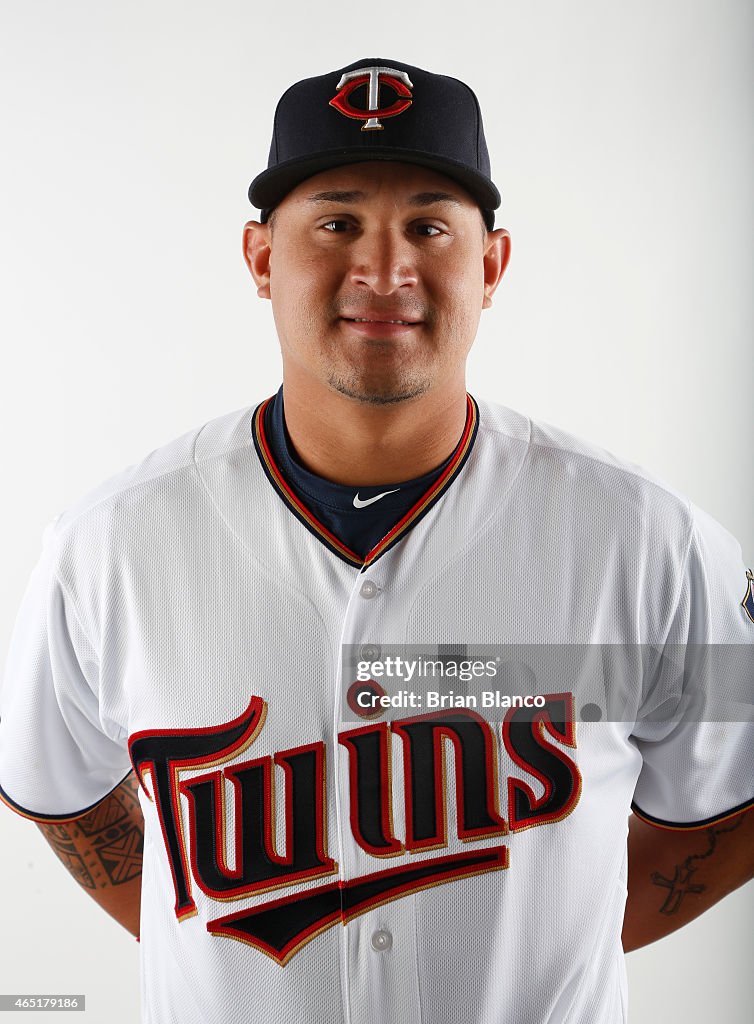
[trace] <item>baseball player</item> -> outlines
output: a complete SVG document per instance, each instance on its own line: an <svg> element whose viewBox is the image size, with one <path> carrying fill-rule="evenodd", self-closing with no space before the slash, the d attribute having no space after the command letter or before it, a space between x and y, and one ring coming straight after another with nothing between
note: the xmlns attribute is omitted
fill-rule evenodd
<svg viewBox="0 0 754 1024"><path fill-rule="evenodd" d="M0 783L3 802L38 824L82 885L141 940L143 1020L152 1024L256 1022L331 1024L616 1024L627 1021L624 953L678 928L752 876L752 688L745 666L754 638L754 582L735 540L713 519L647 473L553 427L466 393L464 370L482 310L490 306L510 256L509 234L493 224L498 205L476 96L464 83L389 59L367 58L291 87L277 105L268 167L250 184L250 201L263 212L244 229L244 255L260 297L271 302L284 364L281 390L184 435L102 485L50 524L15 627L2 696ZM484 682L499 704L486 714L471 657L477 644L499 653L483 663L494 676L509 645L544 658L530 690ZM429 651L444 685L413 686ZM601 669L584 683L583 661L596 652ZM709 672L691 650L719 658Z"/></svg>

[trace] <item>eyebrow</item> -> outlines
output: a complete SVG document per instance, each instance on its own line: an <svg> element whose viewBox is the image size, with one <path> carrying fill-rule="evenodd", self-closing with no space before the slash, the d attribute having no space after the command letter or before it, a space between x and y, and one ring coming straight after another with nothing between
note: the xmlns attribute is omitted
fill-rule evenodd
<svg viewBox="0 0 754 1024"><path fill-rule="evenodd" d="M367 198L367 193L357 190L342 191L334 190L314 193L307 197L307 202L324 204L331 203L338 203L345 204L358 202ZM461 201L452 194L440 191L425 191L411 196L408 201L409 205L424 207L440 203L450 203L458 206L462 205Z"/></svg>

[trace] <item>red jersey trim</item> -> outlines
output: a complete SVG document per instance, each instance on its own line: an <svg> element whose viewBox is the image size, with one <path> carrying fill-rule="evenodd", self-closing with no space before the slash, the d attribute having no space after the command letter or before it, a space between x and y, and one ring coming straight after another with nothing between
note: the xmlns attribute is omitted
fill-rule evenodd
<svg viewBox="0 0 754 1024"><path fill-rule="evenodd" d="M295 493L285 479L273 456L264 426L265 411L274 397L269 398L258 406L253 417L253 440L264 471L281 498L298 519L323 543L343 560L360 569L370 566L382 555L404 537L409 530L424 516L447 489L463 467L473 445L478 430L479 412L477 404L471 395L467 394L467 409L464 430L448 465L443 472L424 494L375 546L363 558L349 548L323 524Z"/></svg>

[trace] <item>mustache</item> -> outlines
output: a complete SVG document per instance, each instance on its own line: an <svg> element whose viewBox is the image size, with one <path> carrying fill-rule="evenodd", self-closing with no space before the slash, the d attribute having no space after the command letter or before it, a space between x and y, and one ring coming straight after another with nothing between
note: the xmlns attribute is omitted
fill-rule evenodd
<svg viewBox="0 0 754 1024"><path fill-rule="evenodd" d="M352 318L368 314L375 315L384 315L390 319L400 319L429 322L434 318L433 311L429 304L422 300L415 297L394 298L380 297L372 295L367 298L363 293L355 293L351 295L346 294L337 298L332 304L332 318L347 316Z"/></svg>

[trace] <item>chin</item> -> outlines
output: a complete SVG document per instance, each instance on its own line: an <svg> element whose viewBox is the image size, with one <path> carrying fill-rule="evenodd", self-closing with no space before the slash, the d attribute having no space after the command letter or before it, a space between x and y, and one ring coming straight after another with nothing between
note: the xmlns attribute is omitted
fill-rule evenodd
<svg viewBox="0 0 754 1024"><path fill-rule="evenodd" d="M327 382L334 390L347 397L365 404L378 406L396 404L413 399L425 393L429 388L429 383L426 379L406 378L390 381L369 380L355 374L338 374L332 373Z"/></svg>

